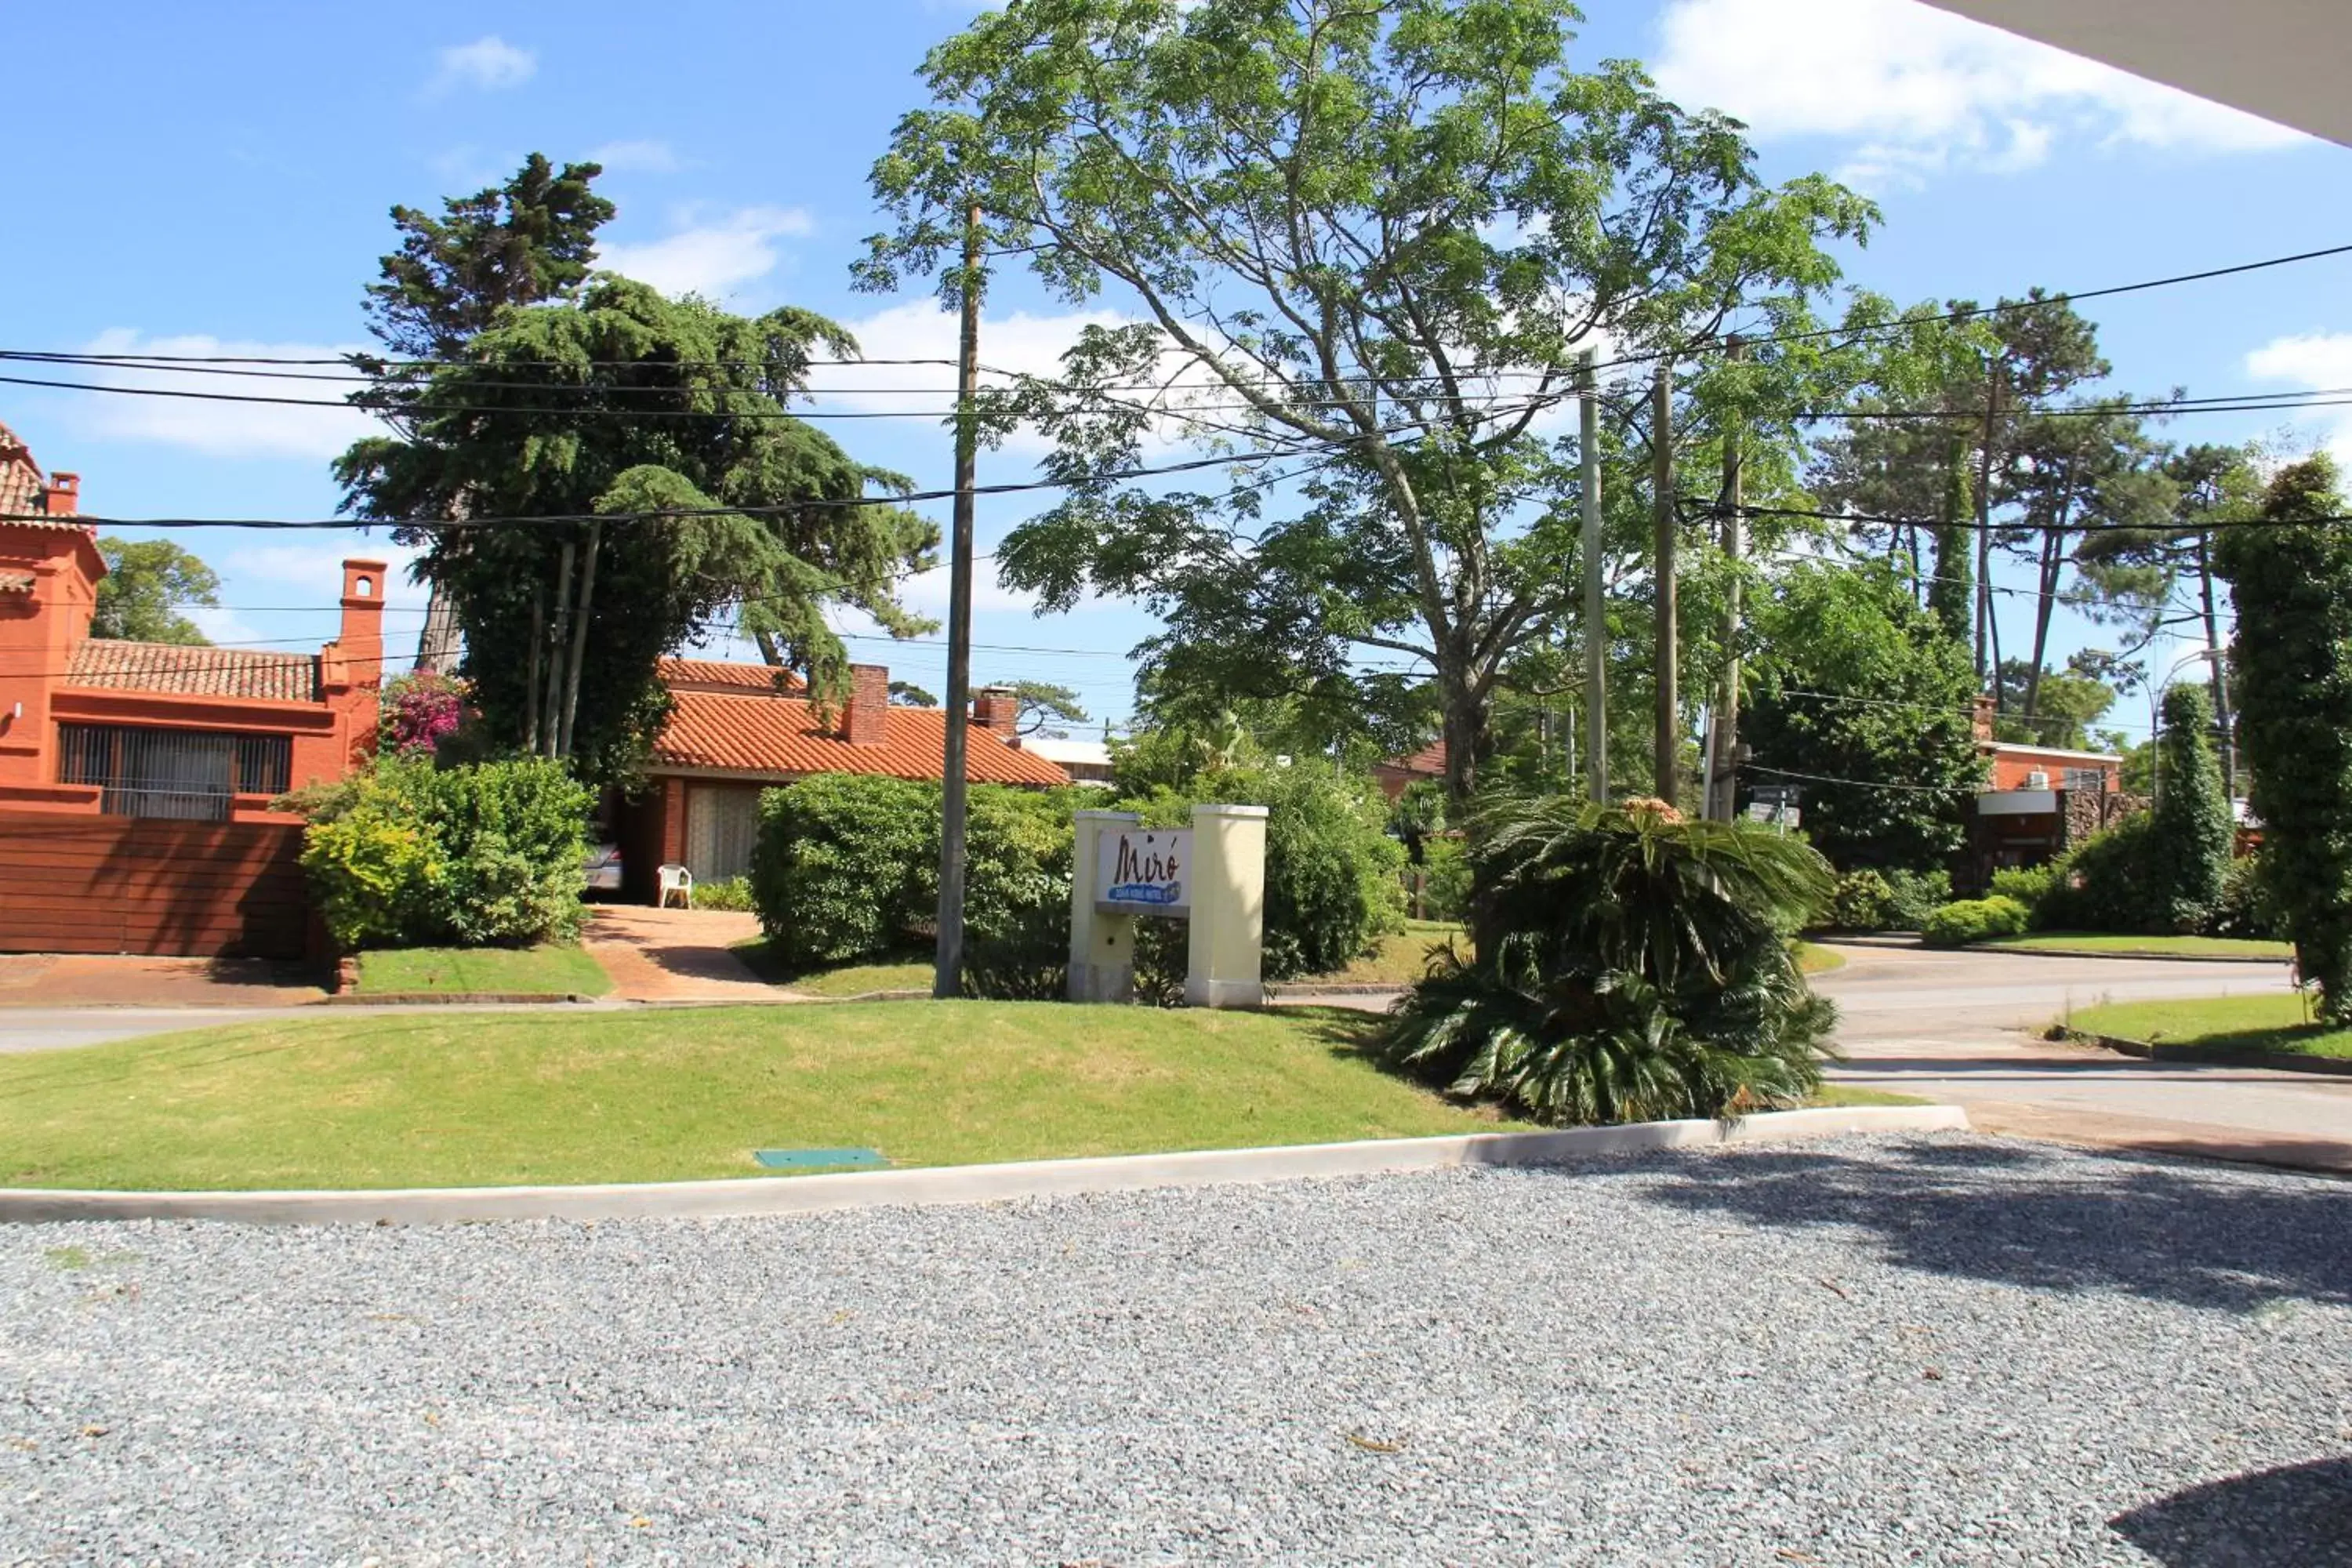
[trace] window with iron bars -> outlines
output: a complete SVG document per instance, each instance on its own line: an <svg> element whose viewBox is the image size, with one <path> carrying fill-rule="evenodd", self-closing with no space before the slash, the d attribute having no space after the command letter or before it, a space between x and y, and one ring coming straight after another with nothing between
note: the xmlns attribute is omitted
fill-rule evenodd
<svg viewBox="0 0 2352 1568"><path fill-rule="evenodd" d="M103 791L100 810L106 815L194 820L226 820L236 794L283 794L290 784L290 736L242 734L113 725L60 724L59 783L100 786Z"/></svg>

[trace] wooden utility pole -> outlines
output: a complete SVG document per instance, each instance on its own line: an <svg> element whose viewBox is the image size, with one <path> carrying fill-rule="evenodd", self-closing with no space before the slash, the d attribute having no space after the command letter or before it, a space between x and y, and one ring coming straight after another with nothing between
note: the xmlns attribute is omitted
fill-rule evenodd
<svg viewBox="0 0 2352 1568"><path fill-rule="evenodd" d="M1661 363L1654 377L1652 437L1654 526L1655 620L1654 643L1656 700L1653 789L1657 798L1671 805L1676 802L1679 738L1677 556L1677 527L1671 425L1672 376L1670 364Z"/></svg>
<svg viewBox="0 0 2352 1568"><path fill-rule="evenodd" d="M1992 645L1992 595L1990 575L1991 560L1990 488L1998 435L1998 420L2005 363L1995 358L1989 366L1987 407L1982 436L1975 506L1977 531L1976 552L1975 666L1980 689L1991 690L2000 709L2000 684L1997 667L1990 670L1991 684L1988 688L1988 653Z"/></svg>
<svg viewBox="0 0 2352 1568"><path fill-rule="evenodd" d="M2215 710L2221 771L2227 800L2237 800L2237 783L2226 650L2221 637L2210 553L2211 536L2209 531L2199 534L2198 546L2204 625L2210 655L2210 684Z"/></svg>
<svg viewBox="0 0 2352 1568"><path fill-rule="evenodd" d="M951 547L940 864L933 995L941 998L959 995L963 955L970 702L970 648L974 550L974 530L982 213L977 202L969 205L963 254Z"/></svg>
<svg viewBox="0 0 2352 1568"><path fill-rule="evenodd" d="M554 614L551 647L551 657L548 669L543 702L544 716L540 731L544 756L559 756L559 710L566 649L570 642L570 615L572 571L576 544L567 536L561 545L556 585L553 600Z"/></svg>
<svg viewBox="0 0 2352 1568"><path fill-rule="evenodd" d="M1588 349L1581 356L1577 380L1580 390L1580 447L1581 521L1580 545L1582 574L1586 752L1589 799L1605 801L1609 792L1605 687L1608 637L1604 587L1595 352Z"/></svg>
<svg viewBox="0 0 2352 1568"><path fill-rule="evenodd" d="M1724 674L1715 706L1710 769L1711 794L1705 815L1727 823L1736 815L1738 725L1740 698L1741 663L1738 650L1742 629L1742 572L1744 553L1744 418L1736 416L1727 422L1724 442L1722 487L1725 508L1720 543L1730 570L1726 593ZM1746 343L1735 334L1727 342L1727 360L1735 364L1746 358Z"/></svg>

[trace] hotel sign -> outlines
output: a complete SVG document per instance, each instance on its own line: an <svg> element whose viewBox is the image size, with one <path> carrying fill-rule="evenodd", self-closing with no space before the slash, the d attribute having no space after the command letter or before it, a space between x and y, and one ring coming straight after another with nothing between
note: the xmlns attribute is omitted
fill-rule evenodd
<svg viewBox="0 0 2352 1568"><path fill-rule="evenodd" d="M1102 833L1097 840L1097 909L1127 914L1189 915L1191 906L1189 886L1193 829L1135 828Z"/></svg>

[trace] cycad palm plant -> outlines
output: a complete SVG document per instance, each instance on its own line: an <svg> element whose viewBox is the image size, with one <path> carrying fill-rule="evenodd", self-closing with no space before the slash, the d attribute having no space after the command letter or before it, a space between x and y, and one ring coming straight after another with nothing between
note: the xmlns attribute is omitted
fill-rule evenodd
<svg viewBox="0 0 2352 1568"><path fill-rule="evenodd" d="M1486 947L1474 956L1445 952L1402 1005L1385 1036L1386 1058L1454 1095L1498 1101L1516 1112L1557 1124L1728 1115L1799 1102L1816 1087L1834 1011L1806 986L1788 938L1830 895L1833 875L1820 856L1802 842L1744 825L1687 821L1664 802L1638 800L1610 807L1556 797L1511 796L1490 805L1473 823L1472 849L1489 893Z"/></svg>

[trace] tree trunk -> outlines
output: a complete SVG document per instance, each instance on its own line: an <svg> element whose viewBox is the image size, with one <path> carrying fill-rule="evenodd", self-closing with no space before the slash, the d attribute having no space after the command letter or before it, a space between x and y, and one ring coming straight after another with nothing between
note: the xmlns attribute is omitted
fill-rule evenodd
<svg viewBox="0 0 2352 1568"><path fill-rule="evenodd" d="M526 755L537 755L540 749L540 696L544 630L545 586L541 584L534 585L531 607L530 629L524 697L524 721L522 748Z"/></svg>
<svg viewBox="0 0 2352 1568"><path fill-rule="evenodd" d="M592 521L588 525L577 607L575 612L561 720L558 756L568 759L572 753L572 738L585 652L590 632L590 617L601 536L601 522Z"/></svg>
<svg viewBox="0 0 2352 1568"><path fill-rule="evenodd" d="M2039 591L2032 660L2024 700L2024 716L2030 726L2038 715L2038 701L2058 579L2063 564L2061 554L2063 529L2054 528L2045 532L2042 558L2038 575Z"/></svg>
<svg viewBox="0 0 2352 1568"><path fill-rule="evenodd" d="M1975 509L1977 527L1975 602L1975 664L1980 688L1990 674L1997 711L2000 702L1990 580L1990 549L1991 476L1995 466L2002 369L1997 361L1990 368L1981 443Z"/></svg>
<svg viewBox="0 0 2352 1568"><path fill-rule="evenodd" d="M558 719L565 651L569 642L571 588L575 545L568 537L562 544L553 598L555 613L551 641L551 654L545 685L540 732L543 742L543 754L551 757L557 755Z"/></svg>

